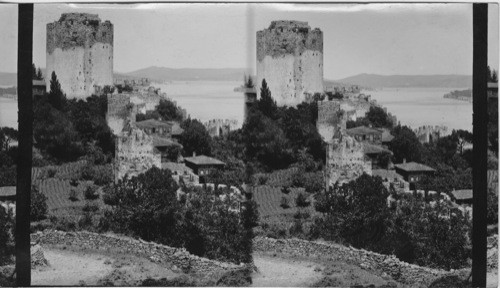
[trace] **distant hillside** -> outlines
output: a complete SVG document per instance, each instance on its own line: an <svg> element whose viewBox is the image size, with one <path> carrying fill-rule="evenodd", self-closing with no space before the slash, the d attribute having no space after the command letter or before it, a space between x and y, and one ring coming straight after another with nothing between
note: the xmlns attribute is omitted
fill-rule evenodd
<svg viewBox="0 0 500 288"><path fill-rule="evenodd" d="M121 75L127 77L146 77L153 81L191 81L196 80L219 81L243 81L243 77L247 69L239 68L204 69L190 68L177 69L171 68L153 66L128 73L115 73L116 76Z"/></svg>
<svg viewBox="0 0 500 288"><path fill-rule="evenodd" d="M0 72L0 86L17 86L17 73Z"/></svg>
<svg viewBox="0 0 500 288"><path fill-rule="evenodd" d="M383 88L388 88L417 87L454 87L452 88L461 87L472 87L472 76L468 75L388 75L366 74L357 75L334 81L332 82L338 82L359 85L364 87Z"/></svg>

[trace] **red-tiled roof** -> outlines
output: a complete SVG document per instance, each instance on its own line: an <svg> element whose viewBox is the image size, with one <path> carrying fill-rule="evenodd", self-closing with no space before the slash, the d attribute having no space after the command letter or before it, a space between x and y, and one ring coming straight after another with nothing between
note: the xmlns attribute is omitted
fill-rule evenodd
<svg viewBox="0 0 500 288"><path fill-rule="evenodd" d="M436 170L432 168L423 164L418 163L414 162L410 162L406 163L396 164L395 167L400 169L404 171L434 171Z"/></svg>
<svg viewBox="0 0 500 288"><path fill-rule="evenodd" d="M225 163L217 159L203 155L199 155L201 156L187 157L183 159L187 162L188 162L192 163L196 165L225 165Z"/></svg>

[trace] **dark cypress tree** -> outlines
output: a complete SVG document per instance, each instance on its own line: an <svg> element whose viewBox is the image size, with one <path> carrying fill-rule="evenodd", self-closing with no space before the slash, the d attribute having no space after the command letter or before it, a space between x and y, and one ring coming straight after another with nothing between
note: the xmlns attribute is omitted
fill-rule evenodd
<svg viewBox="0 0 500 288"><path fill-rule="evenodd" d="M61 111L65 105L66 101L66 97L61 88L61 86L54 71L53 71L51 76L50 85L50 91L48 97L49 103L56 109Z"/></svg>
<svg viewBox="0 0 500 288"><path fill-rule="evenodd" d="M276 119L278 115L277 114L277 105L275 101L274 101L272 97L271 92L268 87L265 79L263 79L262 82L261 89L261 93L260 91L261 96L260 100L258 102L258 109L266 116L272 119Z"/></svg>

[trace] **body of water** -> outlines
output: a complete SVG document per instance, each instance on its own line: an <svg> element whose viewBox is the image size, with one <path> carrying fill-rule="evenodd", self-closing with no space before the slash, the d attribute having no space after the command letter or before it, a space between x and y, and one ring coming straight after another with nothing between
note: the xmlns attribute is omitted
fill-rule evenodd
<svg viewBox="0 0 500 288"><path fill-rule="evenodd" d="M472 103L451 99L443 98L444 94L448 93L455 90L462 90L466 88L386 88L386 89L374 91L364 91L365 94L370 94L378 103L387 108L387 111L395 115L402 125L406 125L415 128L426 125L443 125L448 127L450 131L453 129L460 129L472 131Z"/></svg>
<svg viewBox="0 0 500 288"><path fill-rule="evenodd" d="M161 92L166 92L168 97L176 101L178 105L185 109L190 116L204 122L213 119L229 119L238 121L238 126L242 126L244 109L244 95L240 92L234 92L234 88L241 86L242 81L177 81L164 84L152 84L156 87L161 88Z"/></svg>
<svg viewBox="0 0 500 288"><path fill-rule="evenodd" d="M0 97L0 127L11 127L16 129L17 131L18 127L17 119L18 113L18 109L17 100L13 99L5 98Z"/></svg>
<svg viewBox="0 0 500 288"><path fill-rule="evenodd" d="M459 90L463 88L390 88L376 91L364 91L365 94L370 94L375 100L398 118L402 125L407 125L413 128L425 125L444 125L450 129L462 129L472 131L472 104L467 102L443 98L444 94L454 90ZM172 83L153 84L167 94L168 97L174 100L190 114L192 118L197 118L203 122L213 119L228 119L237 120L240 126L243 121L244 98L242 93L234 92L234 88L241 85L241 81L177 81ZM17 100L0 98L0 126L12 127L17 129Z"/></svg>

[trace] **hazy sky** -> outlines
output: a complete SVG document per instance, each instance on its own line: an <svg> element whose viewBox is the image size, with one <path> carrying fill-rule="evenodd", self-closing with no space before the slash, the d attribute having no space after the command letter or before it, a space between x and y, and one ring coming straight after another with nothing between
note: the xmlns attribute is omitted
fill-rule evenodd
<svg viewBox="0 0 500 288"><path fill-rule="evenodd" d="M137 4L133 5L59 4L35 4L34 24L34 63L45 68L46 24L58 20L61 13L76 12L98 13L102 21L109 20L114 24L114 70L120 72L128 72L150 66L162 66L176 68L246 68L255 69L255 32L268 27L272 20L294 20L307 21L312 28L320 28L324 34L324 76L329 79L338 79L361 73L394 74L472 74L472 4L323 4L319 5L301 4ZM0 72L16 72L17 20L17 5L0 4L0 52L3 56L0 62ZM489 22L489 46L488 61L492 67L498 70L498 4L490 5Z"/></svg>

